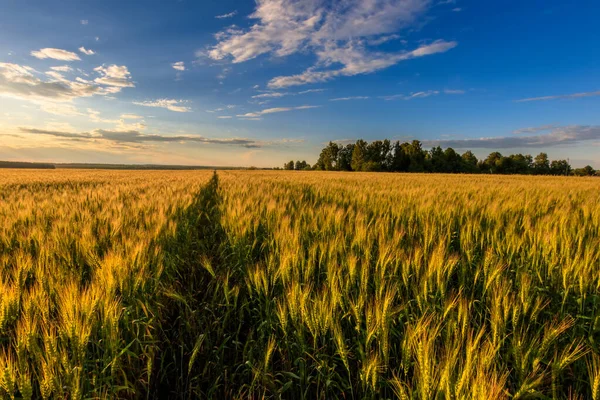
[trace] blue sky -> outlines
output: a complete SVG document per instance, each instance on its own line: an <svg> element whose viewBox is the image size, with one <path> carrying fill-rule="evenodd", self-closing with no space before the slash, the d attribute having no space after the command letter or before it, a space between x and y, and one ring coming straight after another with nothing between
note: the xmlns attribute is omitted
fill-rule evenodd
<svg viewBox="0 0 600 400"><path fill-rule="evenodd" d="M292 158L314 162L324 144L330 140L343 142L359 139L422 140L425 146L452 146L460 152L471 148L480 158L495 150L506 154L547 152L552 159L568 157L573 165L600 168L600 51L599 3L590 1L566 2L562 1L380 0L138 1L0 1L0 159L35 161L277 166Z"/></svg>

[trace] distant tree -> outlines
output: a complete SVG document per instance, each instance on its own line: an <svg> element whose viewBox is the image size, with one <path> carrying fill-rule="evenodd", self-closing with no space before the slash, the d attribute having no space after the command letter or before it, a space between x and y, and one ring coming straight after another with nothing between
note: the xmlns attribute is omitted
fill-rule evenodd
<svg viewBox="0 0 600 400"><path fill-rule="evenodd" d="M363 165L368 162L367 151L367 144L364 140L360 139L356 143L353 149L352 157L351 162L351 166L352 170L357 171L363 171Z"/></svg>
<svg viewBox="0 0 600 400"><path fill-rule="evenodd" d="M531 173L533 161L531 155L516 154L509 157L512 161L511 169L506 173L519 174L527 174Z"/></svg>
<svg viewBox="0 0 600 400"><path fill-rule="evenodd" d="M535 174L540 174L542 175L550 173L550 163L547 154L542 152L535 157L533 161L533 170Z"/></svg>
<svg viewBox="0 0 600 400"><path fill-rule="evenodd" d="M422 148L422 143L418 140L413 140L410 144L406 144L405 149L406 154L408 154L410 161L408 171L413 172L421 172L425 171L425 164L426 152Z"/></svg>
<svg viewBox="0 0 600 400"><path fill-rule="evenodd" d="M317 160L318 169L330 171L333 170L337 170L338 152L339 154L340 147L338 144L330 141L328 145L322 150L318 162Z"/></svg>
<svg viewBox="0 0 600 400"><path fill-rule="evenodd" d="M465 172L473 173L478 171L478 160L477 158L472 151L469 150L462 154L461 159L462 159L463 167Z"/></svg>
<svg viewBox="0 0 600 400"><path fill-rule="evenodd" d="M573 174L579 176L593 176L597 173L596 172L592 166L588 165L582 168L578 168L573 170Z"/></svg>
<svg viewBox="0 0 600 400"><path fill-rule="evenodd" d="M304 161L296 161L294 169L298 171L303 170L305 170L308 165L306 161L302 160Z"/></svg>
<svg viewBox="0 0 600 400"><path fill-rule="evenodd" d="M292 160L284 164L284 169L287 170L294 170L294 161Z"/></svg>
<svg viewBox="0 0 600 400"><path fill-rule="evenodd" d="M374 141L368 144L366 150L367 155L366 162L370 163L368 169L373 171L388 170L388 155L391 150L391 142L387 139L383 141ZM364 166L362 170L365 170Z"/></svg>
<svg viewBox="0 0 600 400"><path fill-rule="evenodd" d="M464 172L461 156L452 148L450 147L444 151L445 161L446 162L447 172L456 173Z"/></svg>
<svg viewBox="0 0 600 400"><path fill-rule="evenodd" d="M555 160L551 162L550 168L551 174L556 175L569 175L571 171L571 168L567 160Z"/></svg>
<svg viewBox="0 0 600 400"><path fill-rule="evenodd" d="M448 167L446 162L446 158L444 152L440 146L436 146L431 149L427 155L428 169L429 171L439 173L444 172L448 172Z"/></svg>
<svg viewBox="0 0 600 400"><path fill-rule="evenodd" d="M352 171L352 156L355 144L348 144L344 147L340 147L338 152L338 156L337 165L339 170L344 171Z"/></svg>
<svg viewBox="0 0 600 400"><path fill-rule="evenodd" d="M410 164L410 159L409 155L405 151L406 143L401 145L399 141L395 141L397 142L393 145L390 170L397 172L404 172L408 171L408 168Z"/></svg>
<svg viewBox="0 0 600 400"><path fill-rule="evenodd" d="M482 172L489 173L502 173L502 170L505 165L503 165L503 157L501 153L497 152L491 152L485 160L481 163L480 168Z"/></svg>

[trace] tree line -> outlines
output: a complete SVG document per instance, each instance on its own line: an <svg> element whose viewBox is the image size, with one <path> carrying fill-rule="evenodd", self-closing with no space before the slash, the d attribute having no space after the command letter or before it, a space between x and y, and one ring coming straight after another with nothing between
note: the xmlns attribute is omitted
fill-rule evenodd
<svg viewBox="0 0 600 400"><path fill-rule="evenodd" d="M504 157L500 152L492 152L485 159L479 160L471 150L460 154L450 147L443 149L439 146L434 147L430 150L425 150L419 140L401 143L397 140L394 144L389 140L367 142L361 139L353 143L342 145L331 141L321 152L317 162L312 166L305 161L290 161L284 164L284 170L362 171L367 172L422 172L445 173L477 173L510 174L563 175L573 175L586 176L599 175L600 171L596 171L589 165L583 168L572 169L568 160L554 160L550 161L547 154L543 152L534 157L528 154L512 154Z"/></svg>

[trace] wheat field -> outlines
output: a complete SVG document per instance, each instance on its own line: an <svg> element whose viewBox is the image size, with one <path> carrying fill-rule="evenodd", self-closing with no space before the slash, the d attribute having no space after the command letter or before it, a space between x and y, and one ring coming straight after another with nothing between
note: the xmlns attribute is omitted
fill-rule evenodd
<svg viewBox="0 0 600 400"><path fill-rule="evenodd" d="M567 177L249 171L34 171L2 170L0 180L0 396L11 399L161 399L165 398L304 399L600 399L600 190L596 179Z"/></svg>

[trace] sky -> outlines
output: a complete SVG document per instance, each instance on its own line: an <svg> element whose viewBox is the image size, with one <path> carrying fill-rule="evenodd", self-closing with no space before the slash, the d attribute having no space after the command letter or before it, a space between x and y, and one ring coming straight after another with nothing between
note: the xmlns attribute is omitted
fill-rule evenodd
<svg viewBox="0 0 600 400"><path fill-rule="evenodd" d="M600 169L600 29L600 3L594 1L522 0L487 1L467 0L126 0L60 0L0 0L0 160L29 161L274 167L294 158L313 163L329 140L344 143L357 140L420 140L426 148L438 145L462 151L471 150L480 158L496 150L503 154L547 152L551 159L568 159L575 168L589 164Z"/></svg>

